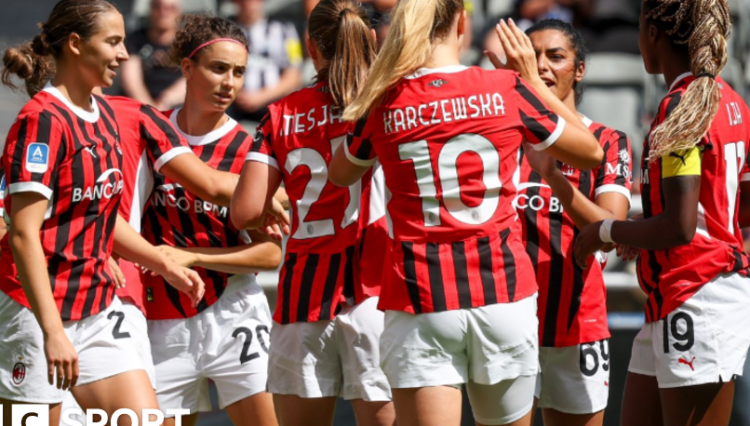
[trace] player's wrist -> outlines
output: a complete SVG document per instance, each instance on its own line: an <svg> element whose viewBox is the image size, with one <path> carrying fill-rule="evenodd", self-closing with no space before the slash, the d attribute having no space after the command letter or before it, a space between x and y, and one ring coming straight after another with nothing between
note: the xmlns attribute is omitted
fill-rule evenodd
<svg viewBox="0 0 750 426"><path fill-rule="evenodd" d="M600 240L604 243L613 243L611 234L612 230L612 226L615 221L612 219L606 219L601 222L599 229L599 236Z"/></svg>

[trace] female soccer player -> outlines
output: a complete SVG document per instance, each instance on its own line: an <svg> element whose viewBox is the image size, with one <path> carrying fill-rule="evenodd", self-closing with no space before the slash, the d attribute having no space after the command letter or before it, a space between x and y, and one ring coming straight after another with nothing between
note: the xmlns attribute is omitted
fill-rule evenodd
<svg viewBox="0 0 750 426"><path fill-rule="evenodd" d="M461 0L400 1L393 13L390 31L361 95L345 110L344 119L360 120L346 147L336 154L331 169L331 181L346 186L362 177L376 157L381 162L391 197L388 206L394 237L392 256L394 261L384 281L379 307L385 311L385 327L381 340L381 365L391 385L399 425L459 425L461 409L460 385L466 382L476 421L482 425L529 425L538 366L536 303L537 288L531 264L523 246L512 202L516 192L512 177L517 167L517 152L525 137L536 150L544 150L573 167L588 169L602 162L602 148L580 119L548 89L538 73L534 51L528 38L514 25L501 24L501 38L510 64L521 73L461 67L458 60L466 17Z"/></svg>
<svg viewBox="0 0 750 426"><path fill-rule="evenodd" d="M125 317L115 293L113 274L108 261L113 251L164 275L171 283L189 291L194 304L202 297L202 282L197 274L179 266L141 239L116 213L123 186L121 149L115 120L105 99L91 95L95 87L111 85L118 65L128 57L123 45L124 27L122 17L112 4L102 0L62 0L54 7L41 32L32 43L5 51L3 81L7 85L13 73L25 80L28 92L35 95L23 108L8 135L3 156L7 185L5 208L11 224L8 238L2 240L0 312L4 324L1 349L8 354L0 378L0 403L27 402L51 404L50 423L57 424L63 392L71 388L81 407L104 409L110 417L118 408L130 408L140 416L144 408L157 408L157 402L141 362L130 343L130 335L121 329ZM48 76L52 65L56 75L40 92L43 76ZM117 389L133 390L124 394Z"/></svg>
<svg viewBox="0 0 750 426"><path fill-rule="evenodd" d="M643 4L640 20L640 45L647 72L664 75L670 90L660 106L650 134L644 143L641 185L644 219L633 221L614 221L609 219L589 225L582 230L575 245L576 258L581 265L592 252L609 242L640 249L637 267L640 285L647 295L646 322L634 342L625 391L622 424L627 426L678 425L724 426L728 424L732 405L733 377L740 374L750 345L750 280L746 277L748 260L743 254L738 225L738 184L749 175L744 175L750 132L747 122L750 113L745 103L719 76L727 60L727 39L731 25L728 4L723 0L698 0L666 1L646 0Z"/></svg>
<svg viewBox="0 0 750 426"><path fill-rule="evenodd" d="M609 356L606 296L601 264L597 261L585 270L578 266L573 255L573 243L578 229L590 223L609 218L624 220L629 208L632 166L630 144L626 135L583 117L584 122L598 140L605 153L602 163L590 171L581 171L532 149L526 150L522 160L520 180L515 206L522 219L526 249L535 268L539 291L538 307L541 373L538 377L536 393L539 407L543 409L544 424L549 426L602 425L609 392ZM569 24L559 20L543 20L527 30L537 56L539 75L555 95L573 112L582 94L580 83L586 71L586 48L580 34Z"/></svg>
<svg viewBox="0 0 750 426"><path fill-rule="evenodd" d="M273 104L258 130L252 152L248 156L232 205L232 217L238 227L256 226L259 222L264 207L255 200L269 201L283 179L295 213L286 257L280 279L278 300L271 337L269 385L282 426L298 426L312 424L331 425L337 396L352 401L359 425L393 425L395 421L388 383L379 366L378 344L383 322L382 314L376 308L380 283L361 279L357 269L359 218L363 227L381 216L360 212L362 188L370 195L369 184L356 183L349 188L338 188L328 182L328 165L335 150L354 127L340 118L343 110L359 93L376 53L374 35L364 10L352 0L323 0L314 9L309 17L307 46L317 70L316 83Z"/></svg>
<svg viewBox="0 0 750 426"><path fill-rule="evenodd" d="M281 260L280 244L256 232L241 231L231 225L228 208L203 200L165 176L156 173L154 191L144 213L143 232L145 237L182 265L195 268L209 285L204 299L195 307L165 284L159 276L145 278L147 318L157 381L157 396L162 409L189 409L193 415L182 420L194 425L199 411L211 410L208 394L208 379L216 384L221 409L226 409L234 424L271 426L276 424L271 396L265 392L268 364L268 338L271 326L270 313L266 299L254 276L256 271L276 269ZM184 107L167 113L168 119L200 159L220 171L239 173L254 140L225 113L242 87L247 59L247 40L239 27L224 19L200 15L187 15L176 37L172 52L173 60L180 64L188 85ZM165 424L175 424L172 417Z"/></svg>

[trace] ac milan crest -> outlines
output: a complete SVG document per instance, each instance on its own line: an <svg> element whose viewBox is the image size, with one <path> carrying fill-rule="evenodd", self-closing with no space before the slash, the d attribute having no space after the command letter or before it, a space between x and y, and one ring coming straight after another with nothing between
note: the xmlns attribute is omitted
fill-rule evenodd
<svg viewBox="0 0 750 426"><path fill-rule="evenodd" d="M17 362L13 369L13 374L12 378L15 385L20 385L25 378L26 374L26 365L21 362Z"/></svg>

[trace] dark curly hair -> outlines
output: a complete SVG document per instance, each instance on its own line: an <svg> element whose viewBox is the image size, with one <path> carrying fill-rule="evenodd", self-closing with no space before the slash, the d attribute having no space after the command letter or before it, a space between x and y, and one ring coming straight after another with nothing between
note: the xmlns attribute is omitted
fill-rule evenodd
<svg viewBox="0 0 750 426"><path fill-rule="evenodd" d="M206 14L187 14L182 18L181 28L177 33L170 51L170 58L175 65L179 65L183 59L188 58L191 53L198 47L205 43L218 38L227 38L236 40L249 50L248 41L243 31L234 23L226 19ZM191 59L196 60L202 52L199 51Z"/></svg>
<svg viewBox="0 0 750 426"><path fill-rule="evenodd" d="M8 48L4 53L3 58L4 67L1 78L3 84L14 89L17 88L11 78L13 74L25 81L25 87L28 94L32 96L39 92L55 72L55 67L53 59L57 59L62 55L64 46L71 34L75 33L84 40L88 40L97 32L99 19L103 15L117 11L115 6L104 0L61 0L53 8L46 22L39 24L41 31L33 40L22 45Z"/></svg>
<svg viewBox="0 0 750 426"><path fill-rule="evenodd" d="M564 21L556 19L545 19L535 24L525 32L529 36L536 32L546 30L555 30L560 32L566 36L575 54L575 68L578 69L586 60L588 50L584 40L580 33L570 24ZM577 106L581 101L583 96L584 88L582 84L574 82L575 98L575 102Z"/></svg>

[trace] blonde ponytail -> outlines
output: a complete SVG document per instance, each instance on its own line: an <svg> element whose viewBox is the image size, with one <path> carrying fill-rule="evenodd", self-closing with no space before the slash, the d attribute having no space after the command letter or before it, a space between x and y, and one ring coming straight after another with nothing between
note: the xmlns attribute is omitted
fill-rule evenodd
<svg viewBox="0 0 750 426"><path fill-rule="evenodd" d="M401 0L392 12L390 29L380 53L374 63L369 77L360 94L345 110L343 119L353 121L365 117L371 109L377 106L385 93L404 77L428 64L432 51L433 41L446 36L457 14L463 10L463 2L459 0Z"/></svg>
<svg viewBox="0 0 750 426"><path fill-rule="evenodd" d="M658 1L648 0L645 6L651 8L647 15L647 19L672 26L667 32L675 44L686 45L690 56L691 71L697 78L688 87L676 109L651 133L649 161L653 161L672 152L691 148L697 145L708 130L718 110L720 101L720 90L715 79L722 71L727 62L728 50L727 42L731 29L731 20L726 0L666 0Z"/></svg>

